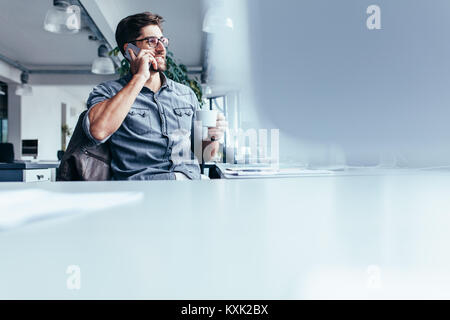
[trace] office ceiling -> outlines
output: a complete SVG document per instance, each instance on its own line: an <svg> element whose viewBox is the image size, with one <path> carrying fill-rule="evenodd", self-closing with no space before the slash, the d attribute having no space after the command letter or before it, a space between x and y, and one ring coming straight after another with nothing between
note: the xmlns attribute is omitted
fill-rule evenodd
<svg viewBox="0 0 450 320"><path fill-rule="evenodd" d="M37 1L33 0L0 0L0 53L10 58L19 62L27 67L39 66L70 65L90 65L97 55L98 43L88 40L89 33L85 31L72 35L62 35L50 33L43 29L43 23L47 11L52 5L52 0L41 0Z"/></svg>
<svg viewBox="0 0 450 320"><path fill-rule="evenodd" d="M97 55L98 42L88 40L89 31L85 30L77 34L69 35L53 34L43 30L43 22L47 11L52 5L53 0L0 0L0 54L19 62L25 66L32 69L46 67L89 66ZM120 19L130 14L145 11L153 11L162 15L166 20L164 33L171 39L171 49L179 60L188 65L195 66L201 65L201 53L202 33L201 28L203 13L203 0L155 0L151 1L145 0L88 0L95 1L110 29L101 31L114 32L117 24Z"/></svg>

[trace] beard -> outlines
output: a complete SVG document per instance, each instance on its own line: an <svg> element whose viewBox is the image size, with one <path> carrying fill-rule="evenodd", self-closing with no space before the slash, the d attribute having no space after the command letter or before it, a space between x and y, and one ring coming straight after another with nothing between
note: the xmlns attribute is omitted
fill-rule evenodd
<svg viewBox="0 0 450 320"><path fill-rule="evenodd" d="M156 56L157 66L157 70L154 69L153 64L150 65L150 70L155 71L163 72L167 70L167 61L165 56Z"/></svg>

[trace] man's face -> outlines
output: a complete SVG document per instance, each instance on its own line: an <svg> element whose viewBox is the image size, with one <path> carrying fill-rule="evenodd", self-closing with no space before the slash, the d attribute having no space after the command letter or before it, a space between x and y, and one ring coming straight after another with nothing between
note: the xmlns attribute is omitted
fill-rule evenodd
<svg viewBox="0 0 450 320"><path fill-rule="evenodd" d="M159 41L156 48L152 48L147 41L137 41L136 46L142 49L146 49L151 51L154 55L157 61L158 69L155 71L164 71L167 69L166 58L166 49L163 44ZM149 37L154 37L161 38L163 35L160 29L157 25L148 25L150 26L142 27L140 35L138 39L143 39Z"/></svg>

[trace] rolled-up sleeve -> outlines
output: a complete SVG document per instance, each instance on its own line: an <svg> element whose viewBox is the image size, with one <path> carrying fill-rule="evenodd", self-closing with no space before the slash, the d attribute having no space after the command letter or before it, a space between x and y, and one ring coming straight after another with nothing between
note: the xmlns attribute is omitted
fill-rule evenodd
<svg viewBox="0 0 450 320"><path fill-rule="evenodd" d="M110 136L109 136L102 140L98 140L93 137L90 130L90 125L89 114L91 111L93 106L112 97L112 93L105 84L100 84L94 88L90 94L88 99L86 103L88 110L85 115L83 121L82 126L84 131L86 135L91 141L94 145L98 145L107 141Z"/></svg>

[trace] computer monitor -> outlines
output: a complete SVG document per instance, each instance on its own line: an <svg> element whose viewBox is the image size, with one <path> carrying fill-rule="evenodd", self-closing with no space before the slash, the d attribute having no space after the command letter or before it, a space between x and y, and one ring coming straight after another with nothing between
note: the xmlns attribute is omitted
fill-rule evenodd
<svg viewBox="0 0 450 320"><path fill-rule="evenodd" d="M344 162L352 164L377 165L383 158L395 164L415 167L450 164L450 0L428 0L379 0L375 2L366 0L246 0L246 18L234 24L232 35L217 39L222 46L222 57L233 56L242 70L248 66L253 103L240 106L246 114L251 107L259 120L259 127L280 129L280 158L322 163ZM236 69L233 76L237 79L246 78Z"/></svg>
<svg viewBox="0 0 450 320"><path fill-rule="evenodd" d="M35 158L36 160L38 153L38 140L36 139L24 139L26 140L22 140L22 156L26 156L24 157L30 156Z"/></svg>

